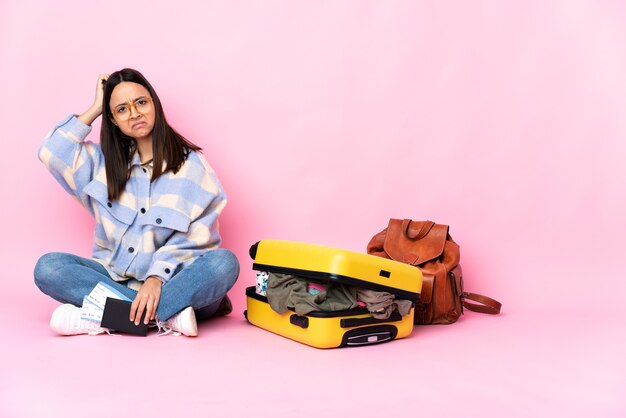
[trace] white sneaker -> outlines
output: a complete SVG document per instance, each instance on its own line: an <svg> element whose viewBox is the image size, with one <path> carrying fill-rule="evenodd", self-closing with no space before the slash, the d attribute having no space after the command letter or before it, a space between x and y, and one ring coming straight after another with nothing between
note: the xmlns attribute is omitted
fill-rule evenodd
<svg viewBox="0 0 626 418"><path fill-rule="evenodd" d="M174 335L178 335L182 334L186 336L193 337L198 336L197 324L194 309L190 306L189 306L168 320L164 322L157 319L157 325L159 329L158 335L166 335L170 334Z"/></svg>
<svg viewBox="0 0 626 418"><path fill-rule="evenodd" d="M81 319L81 308L75 306L71 304L63 304L55 309L50 320L50 325L53 331L61 335L75 335L84 334L95 335L107 332L107 330L101 328L98 322Z"/></svg>

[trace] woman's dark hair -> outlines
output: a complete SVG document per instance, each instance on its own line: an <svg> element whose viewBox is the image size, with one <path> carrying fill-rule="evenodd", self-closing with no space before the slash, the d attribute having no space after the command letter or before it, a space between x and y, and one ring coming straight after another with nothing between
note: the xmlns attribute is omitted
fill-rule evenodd
<svg viewBox="0 0 626 418"><path fill-rule="evenodd" d="M100 142L104 156L109 199L117 200L124 189L130 174L129 167L130 162L137 148L135 139L124 135L118 126L113 123L113 115L109 106L111 95L115 87L122 82L133 82L144 86L151 96L155 111L155 120L152 135L153 161L153 169L151 181L156 180L163 173L169 171L176 173L185 161L191 150L197 151L201 148L187 140L170 126L166 120L161 103L154 89L143 75L139 72L129 68L125 68L110 75L105 84L103 102L103 115L101 127ZM167 164L163 170L163 162Z"/></svg>

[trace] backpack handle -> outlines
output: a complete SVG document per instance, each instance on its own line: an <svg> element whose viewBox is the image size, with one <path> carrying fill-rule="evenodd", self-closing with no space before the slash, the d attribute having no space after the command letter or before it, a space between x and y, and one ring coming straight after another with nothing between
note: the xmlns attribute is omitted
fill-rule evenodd
<svg viewBox="0 0 626 418"><path fill-rule="evenodd" d="M462 295L463 303L463 307L471 311L488 314L499 314L501 307L501 303L495 300L490 298L483 295L465 292ZM469 299L473 301L479 303L471 303L464 300Z"/></svg>
<svg viewBox="0 0 626 418"><path fill-rule="evenodd" d="M410 232L410 226L413 221L410 219L404 219L402 223L402 231L406 237L412 240L417 240L421 239L426 236L435 224L435 223L431 221L427 221L423 222L419 230L412 236Z"/></svg>

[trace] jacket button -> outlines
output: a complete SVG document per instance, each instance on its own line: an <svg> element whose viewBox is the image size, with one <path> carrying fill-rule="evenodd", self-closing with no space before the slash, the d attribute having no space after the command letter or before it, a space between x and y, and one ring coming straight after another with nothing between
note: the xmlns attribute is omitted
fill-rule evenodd
<svg viewBox="0 0 626 418"><path fill-rule="evenodd" d="M110 209L112 207L112 203L111 202L107 202L107 205Z"/></svg>
<svg viewBox="0 0 626 418"><path fill-rule="evenodd" d="M145 208L141 208L140 211L142 214L145 214L146 211Z"/></svg>
<svg viewBox="0 0 626 418"><path fill-rule="evenodd" d="M143 172L146 173L147 173L147 172L146 168L142 168Z"/></svg>
<svg viewBox="0 0 626 418"><path fill-rule="evenodd" d="M169 274L170 273L170 269L169 268L165 268L164 270L166 274Z"/></svg>
<svg viewBox="0 0 626 418"><path fill-rule="evenodd" d="M134 248L133 247L129 247L128 249L129 253L133 253L134 252Z"/></svg>
<svg viewBox="0 0 626 418"><path fill-rule="evenodd" d="M161 218L157 218L156 221L157 224L161 224L162 223L162 219Z"/></svg>

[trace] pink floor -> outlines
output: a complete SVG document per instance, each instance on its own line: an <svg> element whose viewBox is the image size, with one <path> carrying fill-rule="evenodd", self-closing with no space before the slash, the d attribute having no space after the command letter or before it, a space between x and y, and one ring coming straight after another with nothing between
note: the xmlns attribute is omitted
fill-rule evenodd
<svg viewBox="0 0 626 418"><path fill-rule="evenodd" d="M439 417L518 417L538 416L623 417L626 412L626 348L623 322L616 316L590 316L585 310L524 312L520 307L509 307L498 317L468 313L455 325L416 327L409 338L375 346L329 350L314 349L272 334L248 324L242 314L245 303L239 282L234 296L235 310L229 317L216 319L201 325L199 338L171 337L86 336L64 337L53 335L46 324L56 303L37 293L35 287L25 285L17 297L29 302L16 304L5 297L0 310L4 320L0 367L0 417L148 416L153 417L348 417L416 416Z"/></svg>

